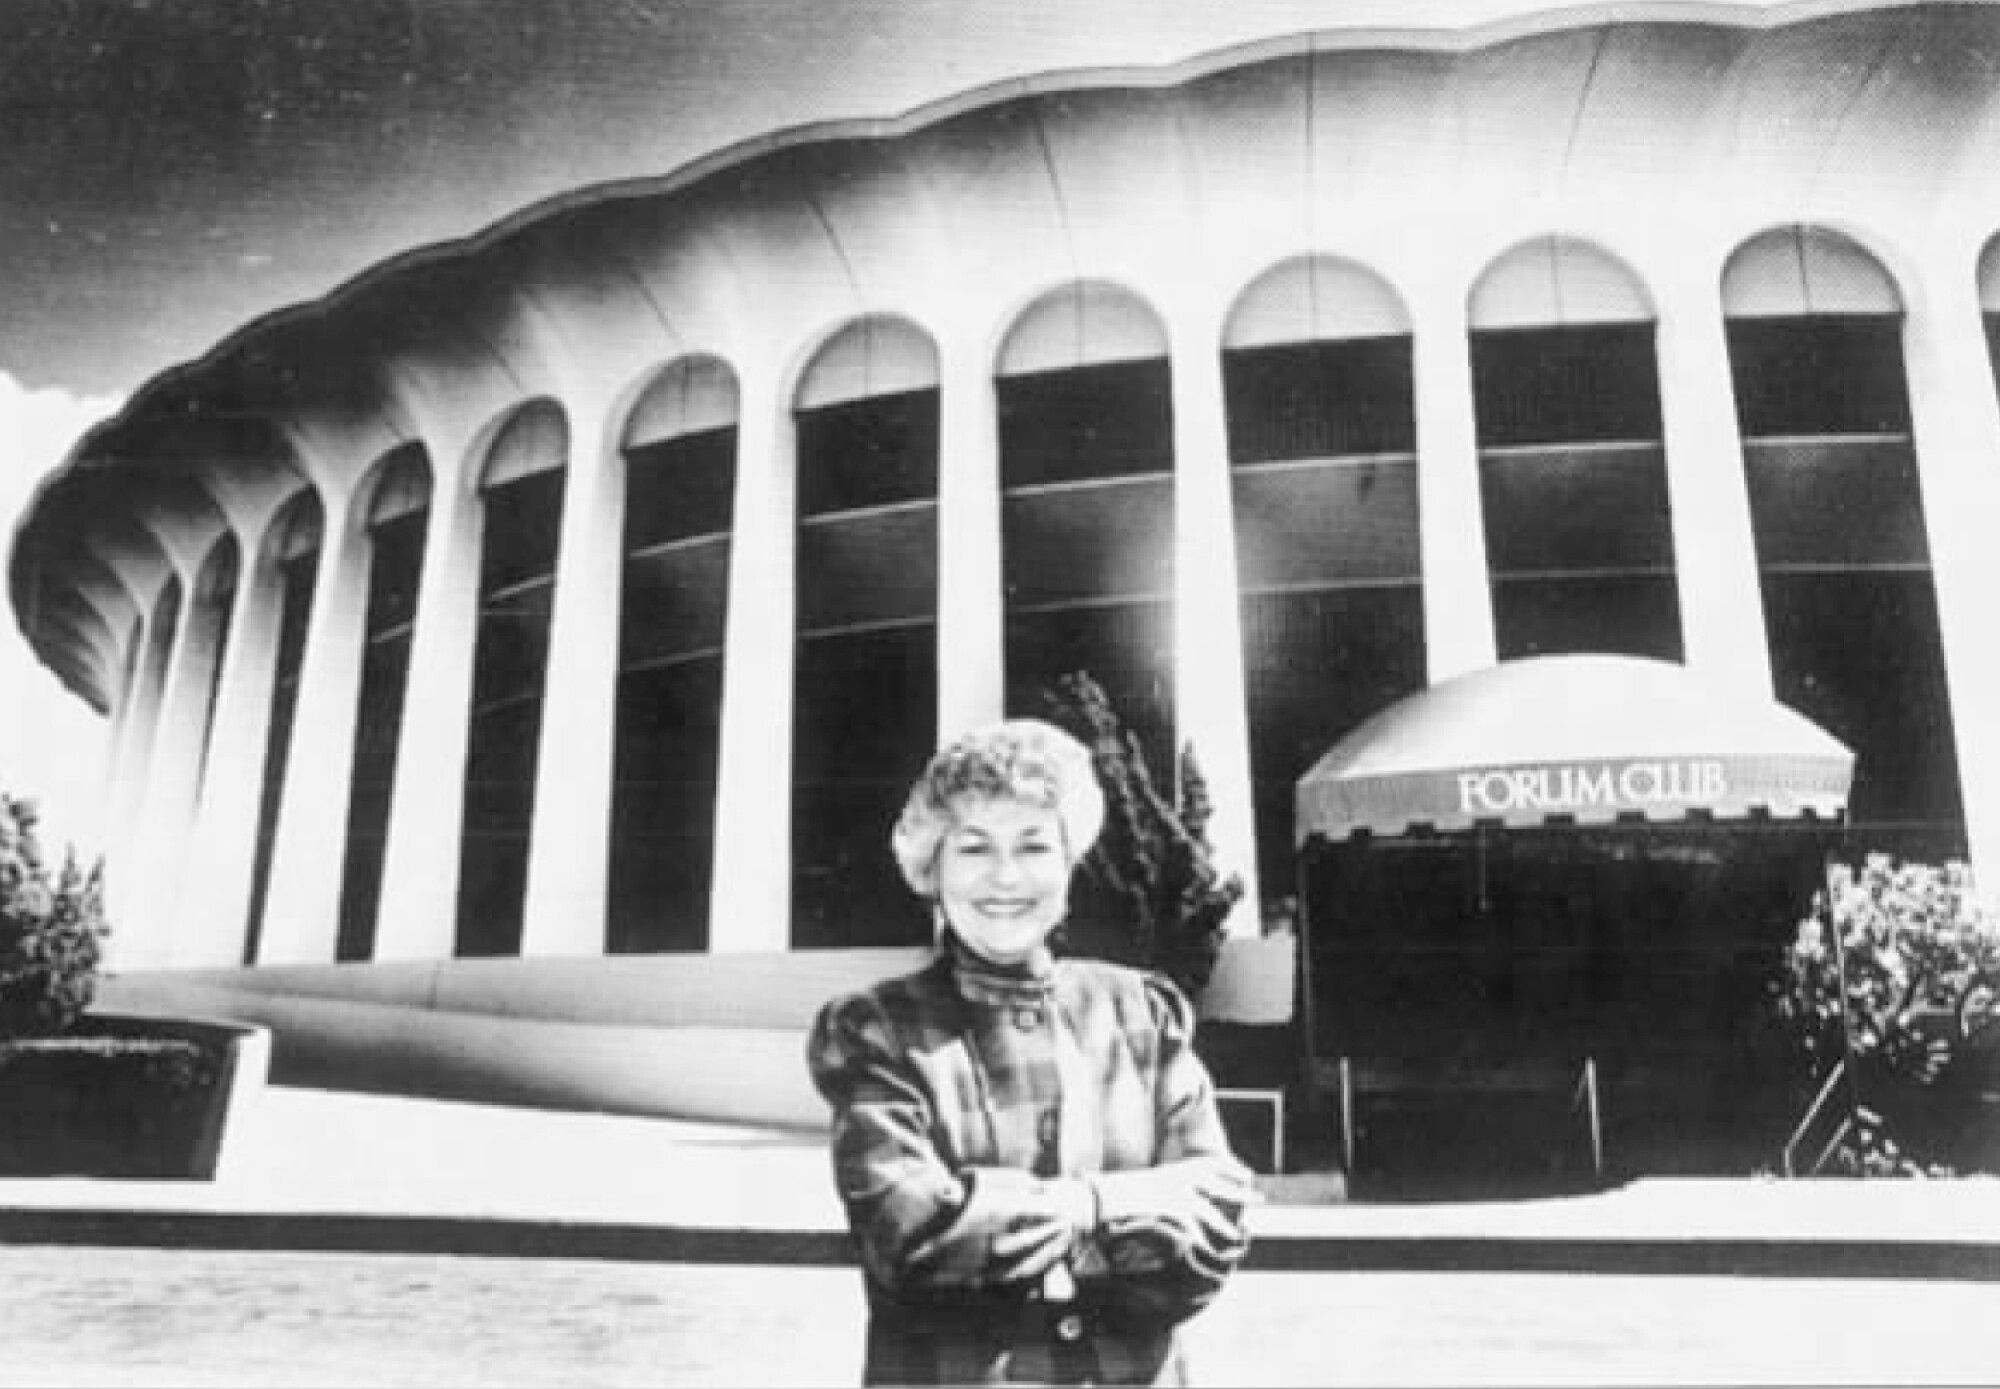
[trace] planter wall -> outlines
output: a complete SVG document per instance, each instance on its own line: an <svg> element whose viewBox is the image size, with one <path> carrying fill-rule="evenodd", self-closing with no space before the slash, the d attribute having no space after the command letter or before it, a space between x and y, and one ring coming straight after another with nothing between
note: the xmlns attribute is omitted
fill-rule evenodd
<svg viewBox="0 0 2000 1389"><path fill-rule="evenodd" d="M267 1078L270 1039L261 1029L181 1018L91 1014L70 1035L0 1042L0 1177L61 1177L213 1180L221 1170L226 1138Z"/></svg>

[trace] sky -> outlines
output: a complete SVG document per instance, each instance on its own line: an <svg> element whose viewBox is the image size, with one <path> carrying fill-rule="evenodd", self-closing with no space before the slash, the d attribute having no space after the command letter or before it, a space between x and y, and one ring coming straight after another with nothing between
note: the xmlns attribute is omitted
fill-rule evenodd
<svg viewBox="0 0 2000 1389"><path fill-rule="evenodd" d="M87 862L102 852L101 814L106 778L107 722L66 691L36 659L21 636L10 612L0 627L0 790L35 801L42 815L41 840L54 865L66 846L74 846ZM28 390L6 373L0 373L0 441L24 454L58 460L81 430L117 406L116 399L79 396L59 389ZM9 532L36 479L31 469L0 468L0 522Z"/></svg>
<svg viewBox="0 0 2000 1389"><path fill-rule="evenodd" d="M1635 6L1556 0L1079 0L0 0L0 535L10 544L21 504L80 434L158 373L199 357L261 316L323 296L376 264L423 247L470 237L532 207L598 184L655 179L759 134L827 121L885 117L1028 74L1160 66L1275 36L1327 29L1401 33L1414 43L1451 42L1470 25L1562 22L1562 10L1630 12ZM52 819L94 835L81 787L102 780L101 722L56 686L27 652L10 614L0 637L0 785L41 797ZM1713 0L1658 9L1718 15L1784 8L1770 0Z"/></svg>
<svg viewBox="0 0 2000 1389"><path fill-rule="evenodd" d="M604 181L657 179L698 158L767 132L834 119L887 117L1026 74L1163 66L1265 38L1329 29L1402 32L1407 42L1461 42L1533 24L1575 23L1564 11L1630 12L1638 6L1559 0L1165 0L338 0L6 0L0 7L0 368L26 386L127 393L160 369L198 355L261 313L320 296L375 263L420 246L469 236L537 203ZM1776 7L1768 0L1659 4L1662 13L1749 14ZM1525 7L1532 18L1492 23Z"/></svg>

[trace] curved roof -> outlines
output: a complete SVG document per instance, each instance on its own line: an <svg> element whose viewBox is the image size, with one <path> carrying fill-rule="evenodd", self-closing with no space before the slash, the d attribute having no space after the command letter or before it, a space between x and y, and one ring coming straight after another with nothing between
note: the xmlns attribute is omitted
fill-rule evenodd
<svg viewBox="0 0 2000 1389"><path fill-rule="evenodd" d="M1121 85L1158 79L1193 58L1321 29L1325 46L1452 48L1616 18L1751 25L1855 10L1855 0L1682 0L1636 6L1586 0L1238 0L1225 4L1162 4L1155 0L1076 0L1032 7L992 0L638 0L585 4L522 0L348 0L341 4L28 4L3 7L0 174L13 215L0 217L0 369L24 382L103 394L124 389L279 304L301 301L414 246L448 241L580 188L655 177L712 153L772 143L772 132L859 120L1046 85Z"/></svg>
<svg viewBox="0 0 2000 1389"><path fill-rule="evenodd" d="M1372 717L1329 750L1298 783L1296 839L1395 836L1421 826L1440 831L1466 830L1477 824L1532 825L1555 819L1604 824L1629 815L1663 820L1698 813L1729 819L1764 813L1776 818L1835 817L1844 810L1855 759L1845 745L1783 704L1712 683L1680 664L1624 656L1575 654L1508 661L1455 678L1403 699Z"/></svg>
<svg viewBox="0 0 2000 1389"><path fill-rule="evenodd" d="M437 402L494 418L573 382L636 383L676 358L792 362L848 319L899 314L939 341L944 327L997 342L1007 316L1066 280L1104 280L1150 303L1203 278L1240 291L1289 257L1338 253L1400 293L1416 277L1408 258L1497 255L1522 235L1616 233L1718 260L1714 237L1748 236L1814 211L1868 232L1871 251L1918 227L1929 237L1953 197L2000 226L2000 187L1965 172L1990 167L2000 135L2000 6L1811 0L1780 4L1354 3L1335 22L1306 0L1249 0L1213 27L1103 26L952 10L950 61L928 68L891 44L901 80L883 87L818 71L811 100L769 80L768 35L738 38L764 59L728 70L758 101L733 103L735 132L662 114L691 95L666 79L574 91L579 123L539 104L525 145L519 121L459 130L449 178L434 167L341 189L339 217L316 189L291 204L309 226L291 235L338 274L361 247L397 246L330 294L250 319L200 358L158 374L79 444L21 522L8 567L15 614L44 661L86 699L106 705L107 652L83 652L49 617L81 583L68 555L120 548L100 538L102 502L167 527L152 500L116 501L116 482L152 474L217 497L287 467L304 483L362 471L388 450L421 438ZM244 298L218 279L272 284L231 261L227 205L191 184L174 195L215 222L212 265L162 288L128 333L184 327ZM518 101L629 55L556 46L567 69L523 85ZM868 0L904 36L926 0ZM71 303L76 311L119 288L106 271ZM396 159L436 146L400 137L382 142ZM92 266L136 264L97 249ZM499 220L454 241L484 211ZM990 55L965 37L993 31ZM1668 148L1677 177L1657 177Z"/></svg>

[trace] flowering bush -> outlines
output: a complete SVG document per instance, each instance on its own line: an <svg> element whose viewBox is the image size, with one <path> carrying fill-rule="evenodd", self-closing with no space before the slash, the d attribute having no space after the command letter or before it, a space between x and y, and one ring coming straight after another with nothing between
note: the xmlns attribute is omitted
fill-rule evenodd
<svg viewBox="0 0 2000 1389"><path fill-rule="evenodd" d="M37 836L37 817L32 803L0 793L0 1038L62 1032L71 1029L93 999L103 936L108 933L103 911L101 866L81 869L73 852L66 854L61 871L50 874Z"/></svg>
<svg viewBox="0 0 2000 1389"><path fill-rule="evenodd" d="M2000 1052L2000 924L1978 903L1968 866L1956 860L1937 867L1872 853L1858 867L1835 865L1786 954L1784 974L1774 992L1776 1016L1805 1061L1807 1079L1815 1089L1844 1058L1849 1065L1858 1122L1838 1158L1845 1169L1866 1173L1936 1172L1955 1146L1954 1128L1976 1120L1977 1086L1961 1085Z"/></svg>

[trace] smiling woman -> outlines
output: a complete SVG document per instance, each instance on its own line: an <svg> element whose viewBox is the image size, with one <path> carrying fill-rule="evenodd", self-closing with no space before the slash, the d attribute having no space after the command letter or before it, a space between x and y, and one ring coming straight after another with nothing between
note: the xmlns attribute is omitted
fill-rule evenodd
<svg viewBox="0 0 2000 1389"><path fill-rule="evenodd" d="M1023 964L1066 914L1069 874L1096 840L1106 808L1086 749L1065 734L1033 721L1018 721L1004 728L961 740L937 755L917 783L895 827L892 846L905 880L917 896L934 902L940 930L953 929L987 958L1006 964Z"/></svg>
<svg viewBox="0 0 2000 1389"><path fill-rule="evenodd" d="M1176 1327L1212 1302L1248 1247L1241 1209L1257 1197L1248 1171L1230 1154L1209 1076L1192 1049L1193 1009L1164 978L1098 962L1053 958L1046 942L1065 916L1070 875L1101 827L1105 805L1085 748L1041 721L1014 720L970 732L932 757L896 826L892 844L906 880L935 910L940 950L928 969L831 1002L820 1014L808 1049L813 1078L832 1108L836 1178L863 1265L870 1312L867 1383L1186 1383Z"/></svg>
<svg viewBox="0 0 2000 1389"><path fill-rule="evenodd" d="M937 892L941 913L980 955L997 963L1014 965L1026 962L1064 916L1069 874L1059 818L1052 810L1005 801L987 801L966 805L938 851Z"/></svg>

